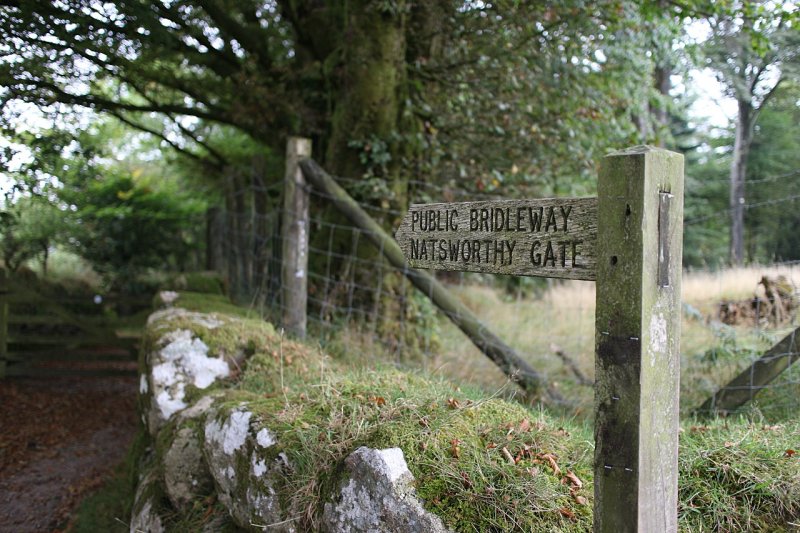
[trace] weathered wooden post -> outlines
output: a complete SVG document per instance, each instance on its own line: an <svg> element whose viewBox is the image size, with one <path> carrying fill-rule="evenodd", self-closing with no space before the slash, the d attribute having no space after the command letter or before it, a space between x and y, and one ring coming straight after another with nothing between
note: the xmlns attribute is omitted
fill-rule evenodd
<svg viewBox="0 0 800 533"><path fill-rule="evenodd" d="M311 155L311 140L303 138L291 137L287 141L286 164L282 221L282 268L281 283L282 287L283 325L286 330L300 338L304 338L306 334L307 280L308 274L307 268L309 235L309 196L304 176L298 161Z"/></svg>
<svg viewBox="0 0 800 533"><path fill-rule="evenodd" d="M683 204L683 155L648 147L638 147L608 155L602 162L598 186L598 246L596 291L595 438L595 532L677 532L677 473L678 443L680 302Z"/></svg>
<svg viewBox="0 0 800 533"><path fill-rule="evenodd" d="M8 356L8 325L9 313L8 304L5 298L9 291L9 284L6 269L0 268L0 379L5 378L6 374L6 368Z"/></svg>

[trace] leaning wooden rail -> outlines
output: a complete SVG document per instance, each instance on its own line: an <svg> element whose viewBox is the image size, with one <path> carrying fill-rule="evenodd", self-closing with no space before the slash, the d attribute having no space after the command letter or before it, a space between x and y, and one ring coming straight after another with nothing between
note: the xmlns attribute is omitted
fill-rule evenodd
<svg viewBox="0 0 800 533"><path fill-rule="evenodd" d="M346 191L312 159L302 159L300 163L303 173L308 181L318 190L328 196L336 206L353 224L362 229L373 244L380 249L392 265L399 270L421 291L425 294L445 313L447 317L469 337L471 341L507 375L527 392L536 395L544 391L553 401L564 401L557 391L547 387L547 379L519 356L515 350L506 344L491 331L460 302L450 294L446 288L428 273L408 267L403 254L395 239L370 217Z"/></svg>
<svg viewBox="0 0 800 533"><path fill-rule="evenodd" d="M697 416L709 416L719 414L725 414L736 410L749 401L779 375L800 359L800 327L790 333L731 381L706 400L696 411Z"/></svg>

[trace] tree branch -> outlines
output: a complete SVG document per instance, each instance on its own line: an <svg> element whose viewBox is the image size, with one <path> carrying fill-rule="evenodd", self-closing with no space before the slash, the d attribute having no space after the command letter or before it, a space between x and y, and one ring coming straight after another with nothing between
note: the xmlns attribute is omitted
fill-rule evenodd
<svg viewBox="0 0 800 533"><path fill-rule="evenodd" d="M241 24L237 21L225 10L216 4L215 0L198 0L198 4L204 9L222 32L234 39L246 50L255 57L258 63L265 73L271 73L273 66L269 54L267 43L259 37L260 28L246 27Z"/></svg>
<svg viewBox="0 0 800 533"><path fill-rule="evenodd" d="M56 84L42 80L29 80L36 88L53 93L50 100L66 104L82 106L105 111L118 110L136 112L145 112L170 113L191 116L211 121L237 126L238 125L225 116L206 112L198 109L171 104L138 105L110 100L95 94L75 95L67 92ZM9 87L10 92L18 98L34 103L36 99L47 100L46 95L28 91L21 91L13 87Z"/></svg>
<svg viewBox="0 0 800 533"><path fill-rule="evenodd" d="M183 155L199 162L213 167L222 171L223 166L213 162L179 145L167 137L164 133L148 127L127 118L121 112L115 111L108 111L108 113L116 118L116 119L133 128L157 137L168 144L172 148Z"/></svg>

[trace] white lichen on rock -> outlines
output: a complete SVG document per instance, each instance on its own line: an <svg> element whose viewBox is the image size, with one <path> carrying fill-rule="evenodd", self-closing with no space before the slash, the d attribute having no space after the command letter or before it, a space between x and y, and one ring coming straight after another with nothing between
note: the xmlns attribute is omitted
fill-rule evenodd
<svg viewBox="0 0 800 533"><path fill-rule="evenodd" d="M412 533L442 533L448 531L439 517L424 510L413 489L414 478L408 468L401 450L397 448L378 450L360 447L345 460L350 477L342 486L336 502L328 503L324 506L323 525L327 531L336 531L383 533L395 532Z"/></svg>
<svg viewBox="0 0 800 533"><path fill-rule="evenodd" d="M375 467L379 469L381 474L385 476L389 481L393 483L399 480L404 476L412 476L409 470L402 451L398 448L391 448L387 449L374 451L381 460L375 463Z"/></svg>
<svg viewBox="0 0 800 533"><path fill-rule="evenodd" d="M267 448L275 444L276 440L273 434L267 428L263 428L257 433L256 438L258 444L263 448Z"/></svg>
<svg viewBox="0 0 800 533"><path fill-rule="evenodd" d="M289 462L283 452L271 461L260 455L265 447L260 443L267 442L276 443L274 435L260 431L254 435L250 428L251 414L244 405L239 407L222 417L217 413L210 414L205 425L204 450L213 479L216 483L219 500L227 507L235 522L243 527L274 525L269 530L289 532L295 531L291 521L287 522L274 486L279 475L284 472ZM238 469L243 465L247 465L245 470Z"/></svg>
<svg viewBox="0 0 800 533"><path fill-rule="evenodd" d="M209 348L201 339L194 337L190 330L181 329L169 332L162 337L160 343L164 347L151 354L151 368L150 375L155 404L151 406L151 431L159 427L177 412L187 407L185 400L185 388L189 383L200 389L206 389L218 379L228 377L231 369L223 359L209 356Z"/></svg>
<svg viewBox="0 0 800 533"><path fill-rule="evenodd" d="M237 409L221 420L214 413L207 418L204 429L204 446L210 471L220 490L220 499L229 506L232 501L232 494L237 487L236 460L235 452L244 445L248 432L251 412Z"/></svg>
<svg viewBox="0 0 800 533"><path fill-rule="evenodd" d="M205 389L218 378L228 376L230 372L228 365L223 359L208 356L208 347L200 338L192 338L191 333L185 330L184 338L173 341L161 350L162 358L180 367L184 374L191 379L193 384L200 389ZM155 367L152 372L156 373Z"/></svg>
<svg viewBox="0 0 800 533"><path fill-rule="evenodd" d="M219 446L226 455L231 455L243 445L247 436L249 427L249 423L252 413L247 411L233 410L227 419L222 423L215 419L211 419L206 423L205 432L205 436L206 442Z"/></svg>

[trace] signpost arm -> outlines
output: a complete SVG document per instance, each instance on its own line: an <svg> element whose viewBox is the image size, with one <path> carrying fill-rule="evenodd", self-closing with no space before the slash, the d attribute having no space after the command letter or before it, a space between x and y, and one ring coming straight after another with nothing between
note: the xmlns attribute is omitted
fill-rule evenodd
<svg viewBox="0 0 800 533"><path fill-rule="evenodd" d="M638 147L608 155L602 162L598 186L598 239L597 252L595 430L595 497L594 532L677 532L677 478L679 383L679 348L683 191L683 155L648 147Z"/></svg>
<svg viewBox="0 0 800 533"><path fill-rule="evenodd" d="M470 339L480 350L499 366L502 371L529 393L538 394L545 390L546 381L543 375L536 371L511 348L495 335L468 310L458 299L454 297L432 276L423 271L408 268L402 251L392 236L387 233L317 164L313 160L305 159L300 162L300 166L309 182L326 195L353 224L362 229L373 244L381 249L391 264L405 274L408 279L434 302ZM557 401L564 400L555 390L547 390L549 397Z"/></svg>

